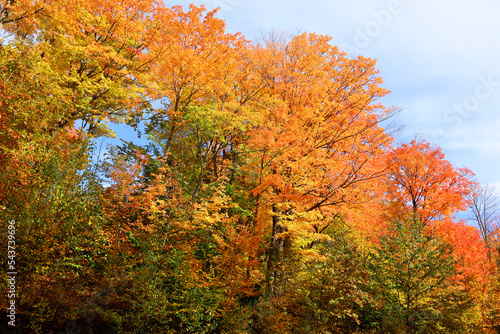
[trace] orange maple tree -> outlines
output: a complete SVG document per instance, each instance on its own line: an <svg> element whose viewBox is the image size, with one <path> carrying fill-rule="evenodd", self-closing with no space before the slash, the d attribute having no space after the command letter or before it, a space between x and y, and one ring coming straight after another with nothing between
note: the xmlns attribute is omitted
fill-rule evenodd
<svg viewBox="0 0 500 334"><path fill-rule="evenodd" d="M271 291L275 280L284 275L279 268L287 251L295 243L314 243L315 238L324 238L323 233L334 220L343 217L354 204L366 201L370 198L370 184L382 175L384 166L375 158L391 145L391 139L378 124L394 111L375 102L388 92L380 87L381 80L377 75L373 60L361 57L352 59L329 44L330 37L305 33L288 39L275 36L253 50L258 56L259 66L257 72L267 85L259 94L259 108L264 117L248 134L248 139L245 144L251 155L244 168L254 178L251 193L255 200L255 216L258 221L266 221L271 231L270 251L267 266L269 273Z"/></svg>
<svg viewBox="0 0 500 334"><path fill-rule="evenodd" d="M466 210L469 203L467 195L471 193L474 182L470 180L473 174L468 168L455 168L450 162L446 160L440 148L434 146L424 141L413 140L410 144L403 144L388 154L387 159L388 165L387 192L392 212L407 213L411 212L414 216L423 222L428 223L433 220L440 220L452 217L454 213Z"/></svg>

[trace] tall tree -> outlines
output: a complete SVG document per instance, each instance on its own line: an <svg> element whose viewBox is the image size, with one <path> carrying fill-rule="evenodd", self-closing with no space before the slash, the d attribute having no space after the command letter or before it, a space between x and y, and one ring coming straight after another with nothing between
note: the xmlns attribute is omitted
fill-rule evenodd
<svg viewBox="0 0 500 334"><path fill-rule="evenodd" d="M271 236L268 266L271 288L281 274L278 262L282 261L284 248L292 235L321 233L337 215L341 215L354 203L365 201L370 198L370 183L382 174L384 167L376 158L391 144L390 139L378 123L391 115L391 111L375 101L388 92L379 86L381 82L374 67L374 61L363 57L351 59L329 44L330 37L313 34L302 34L287 40L272 39L265 44L257 47L260 65L258 72L267 84L267 89L262 92L261 112L265 115L263 122L251 130L247 144L252 153L250 163L245 169L254 171L256 186L251 192L257 200L257 219L271 219Z"/></svg>

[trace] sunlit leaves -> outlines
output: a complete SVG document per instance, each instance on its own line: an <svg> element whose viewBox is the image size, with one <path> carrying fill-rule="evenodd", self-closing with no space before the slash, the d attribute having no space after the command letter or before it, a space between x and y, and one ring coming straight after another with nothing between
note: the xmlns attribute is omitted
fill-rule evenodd
<svg viewBox="0 0 500 334"><path fill-rule="evenodd" d="M473 174L470 170L463 168L457 168L445 159L441 149L423 141L419 143L415 140L408 144L404 144L392 151L388 157L389 178L387 191L389 198L400 205L405 212L412 212L415 217L426 223L432 220L437 220L449 218L456 212L465 210L469 202L467 197L472 191L473 182L470 180Z"/></svg>
<svg viewBox="0 0 500 334"><path fill-rule="evenodd" d="M330 333L406 331L450 332L478 328L481 322L494 324L497 270L475 228L453 221L453 215L467 206L471 191L470 170L452 167L439 148L417 140L393 149L391 135L381 124L395 112L376 101L387 94L372 58L351 58L331 45L331 37L308 33L292 36L273 34L258 44L226 31L224 22L200 6L166 8L163 2L94 0L7 1L0 9L0 22L9 34L0 47L0 201L2 218L20 220L24 320L33 332L42 332L43 326L61 327L62 321L96 313L85 322L121 333ZM149 144L143 148L130 141L107 149L105 162L90 163L92 140L102 135L111 136L110 123L137 124L142 121ZM409 218L408 223L390 223L393 218ZM498 233L492 231L492 246Z"/></svg>

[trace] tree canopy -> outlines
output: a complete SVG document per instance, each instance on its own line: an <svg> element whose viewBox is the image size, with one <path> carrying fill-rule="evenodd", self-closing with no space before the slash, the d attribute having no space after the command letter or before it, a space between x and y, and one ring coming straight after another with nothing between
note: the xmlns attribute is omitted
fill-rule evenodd
<svg viewBox="0 0 500 334"><path fill-rule="evenodd" d="M295 35L271 34L258 43L228 32L216 12L191 5L188 11L156 1L74 0L7 0L0 6L0 21L5 38L0 41L0 197L1 243L15 249L1 260L3 268L15 268L15 297L0 298L2 319L8 319L9 305L15 304L15 332L24 333L496 333L500 327L498 228L479 208L481 194L470 170L453 166L439 148L423 140L397 144L385 122L399 109L379 103L386 94L375 60L361 56L352 58L331 44L332 38L308 32ZM113 135L114 124L125 123L147 138L146 146L124 140L120 146L99 147L100 138ZM476 209L480 230L454 217L470 205ZM12 282L6 270L0 282L1 293L8 297Z"/></svg>

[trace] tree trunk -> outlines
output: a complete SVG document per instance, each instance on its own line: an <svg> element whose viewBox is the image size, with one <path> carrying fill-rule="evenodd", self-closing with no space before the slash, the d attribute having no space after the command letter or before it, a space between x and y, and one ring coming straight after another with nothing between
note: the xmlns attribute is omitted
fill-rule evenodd
<svg viewBox="0 0 500 334"><path fill-rule="evenodd" d="M273 214L272 221L273 222L272 229L271 241L269 250L269 254L267 263L268 277L268 287L270 295L275 295L277 291L276 285L282 277L282 267L284 260L284 251L285 239L281 234L287 230L280 222L280 218L279 216L280 212L275 203L272 207Z"/></svg>

